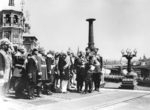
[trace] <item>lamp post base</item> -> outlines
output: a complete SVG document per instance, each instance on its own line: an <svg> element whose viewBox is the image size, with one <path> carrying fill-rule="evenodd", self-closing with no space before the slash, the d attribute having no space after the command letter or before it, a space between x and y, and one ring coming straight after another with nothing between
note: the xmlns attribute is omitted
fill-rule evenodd
<svg viewBox="0 0 150 110"><path fill-rule="evenodd" d="M125 76L122 80L122 82L120 88L125 89L137 89L137 73L133 72L131 72L126 75Z"/></svg>

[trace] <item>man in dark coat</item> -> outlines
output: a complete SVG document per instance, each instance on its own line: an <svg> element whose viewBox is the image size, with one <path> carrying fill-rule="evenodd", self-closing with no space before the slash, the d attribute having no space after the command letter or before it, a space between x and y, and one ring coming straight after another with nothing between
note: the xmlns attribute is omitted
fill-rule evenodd
<svg viewBox="0 0 150 110"><path fill-rule="evenodd" d="M67 93L67 86L69 78L69 73L70 59L68 55L64 53L63 53L60 58L58 63L60 72L60 87L63 93Z"/></svg>
<svg viewBox="0 0 150 110"><path fill-rule="evenodd" d="M65 64L64 58L65 59L63 55L63 53L60 53L59 61L58 64L58 68L60 72L60 88L62 88L62 80L64 73L64 69L63 68Z"/></svg>
<svg viewBox="0 0 150 110"><path fill-rule="evenodd" d="M24 69L24 65L25 59L26 57L24 53L25 53L25 51L23 47L19 47L21 48L18 48L18 51L14 58L14 62L15 60L14 64L15 62L14 69L12 79L14 78L14 85L15 95L18 97L22 97L23 93L22 95L22 90L20 90L24 88L22 88L18 85L23 85L19 83L22 83L21 79Z"/></svg>
<svg viewBox="0 0 150 110"><path fill-rule="evenodd" d="M54 82L54 72L53 68L55 67L51 66L54 64L54 58L51 52L48 52L46 58L47 71L48 75L48 81L46 83L47 93L45 94L50 95L52 95L52 92L51 92L53 88L52 86Z"/></svg>
<svg viewBox="0 0 150 110"><path fill-rule="evenodd" d="M77 76L76 81L77 79L77 92L81 92L82 90L84 78L85 72L85 59L83 55L83 52L80 52L78 58L77 57L75 61L75 65L77 72Z"/></svg>
<svg viewBox="0 0 150 110"><path fill-rule="evenodd" d="M40 59L39 61L37 54L38 56L38 50L37 49L33 49L32 53L32 57L28 60L28 63L26 68L28 73L28 79L29 77L28 82L28 98L30 99L34 99L35 98L34 94L34 90L36 86L37 82L37 77L38 75L42 75L41 70L41 66Z"/></svg>

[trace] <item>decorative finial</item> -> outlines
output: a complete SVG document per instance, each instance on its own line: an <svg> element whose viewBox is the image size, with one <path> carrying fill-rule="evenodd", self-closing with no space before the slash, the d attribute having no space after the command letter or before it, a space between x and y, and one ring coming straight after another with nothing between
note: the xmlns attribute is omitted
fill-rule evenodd
<svg viewBox="0 0 150 110"><path fill-rule="evenodd" d="M25 1L23 0L21 0L20 5L21 3L21 9L23 12L24 4L25 6Z"/></svg>
<svg viewBox="0 0 150 110"><path fill-rule="evenodd" d="M27 12L26 10L26 19L29 20L30 15L28 10Z"/></svg>
<svg viewBox="0 0 150 110"><path fill-rule="evenodd" d="M14 0L9 0L9 4L7 5L11 6L14 6Z"/></svg>

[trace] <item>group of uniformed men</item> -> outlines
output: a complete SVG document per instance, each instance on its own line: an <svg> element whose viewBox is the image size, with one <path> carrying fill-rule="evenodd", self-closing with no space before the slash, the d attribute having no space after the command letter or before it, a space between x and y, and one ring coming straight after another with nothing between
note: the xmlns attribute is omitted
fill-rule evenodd
<svg viewBox="0 0 150 110"><path fill-rule="evenodd" d="M85 93L85 94L89 92L90 94L93 90L93 86L96 91L99 91L102 71L103 63L102 58L101 56L97 54L98 50L98 48L96 48L91 52L89 48L86 48L86 53L80 51L76 57L69 49L65 54L64 52L58 53L53 51L49 51L46 55L44 48L33 49L31 53L26 54L25 49L18 46L12 45L10 41L7 39L2 39L0 42L0 96L4 99L5 94L10 90L14 90L15 92L16 97L21 97L31 99L35 99L35 95L36 96L40 97L42 93L43 94L52 95L52 91L55 92L59 92L66 93L73 88L76 88L77 92ZM84 91L83 89L83 85L85 84ZM94 82L94 87L93 85Z"/></svg>

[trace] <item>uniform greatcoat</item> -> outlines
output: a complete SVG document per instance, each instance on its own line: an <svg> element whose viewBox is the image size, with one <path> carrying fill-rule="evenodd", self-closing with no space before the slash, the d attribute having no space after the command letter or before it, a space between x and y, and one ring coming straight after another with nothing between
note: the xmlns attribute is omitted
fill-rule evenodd
<svg viewBox="0 0 150 110"><path fill-rule="evenodd" d="M28 61L26 69L27 69L28 75L29 76L31 76L29 77L33 80L32 81L36 83L37 79L38 72L41 72L41 62L39 58L37 57L39 56L35 56L33 55Z"/></svg>

